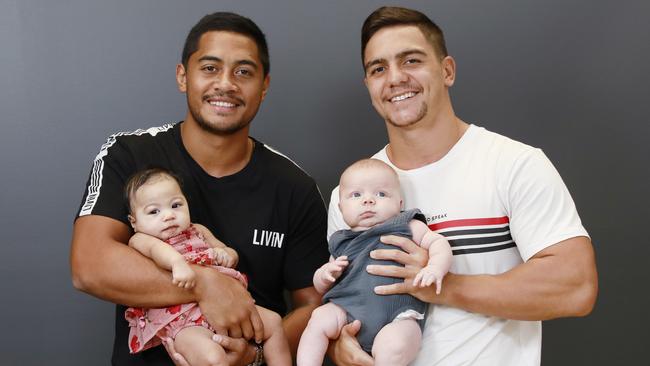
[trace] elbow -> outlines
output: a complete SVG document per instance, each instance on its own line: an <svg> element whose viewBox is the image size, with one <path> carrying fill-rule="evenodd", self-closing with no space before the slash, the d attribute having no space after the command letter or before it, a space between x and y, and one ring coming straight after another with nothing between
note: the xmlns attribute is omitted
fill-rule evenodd
<svg viewBox="0 0 650 366"><path fill-rule="evenodd" d="M574 309L574 316L579 317L583 317L589 315L594 309L597 298L598 291L598 287L597 282L594 281L594 283L590 283L583 286L584 287L577 292L579 292L576 297L576 305Z"/></svg>
<svg viewBox="0 0 650 366"><path fill-rule="evenodd" d="M580 317L584 317L590 314L593 310L597 299L598 289L598 283L597 276L595 274L589 278L584 280L579 287L575 289L571 302L568 316Z"/></svg>
<svg viewBox="0 0 650 366"><path fill-rule="evenodd" d="M92 266L84 261L79 260L72 256L71 263L71 272L72 284L75 289L83 292L92 294L94 289L97 287L96 284L98 282L96 276L97 273L96 268L93 270Z"/></svg>
<svg viewBox="0 0 650 366"><path fill-rule="evenodd" d="M72 284L75 289L84 292L88 292L90 285L91 281L86 273L82 270L73 264L71 267Z"/></svg>

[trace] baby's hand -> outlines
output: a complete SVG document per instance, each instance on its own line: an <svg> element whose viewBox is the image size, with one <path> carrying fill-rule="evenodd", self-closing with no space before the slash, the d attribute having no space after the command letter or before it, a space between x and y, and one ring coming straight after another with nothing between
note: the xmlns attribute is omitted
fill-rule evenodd
<svg viewBox="0 0 650 366"><path fill-rule="evenodd" d="M443 272L431 265L427 265L418 272L413 281L413 286L425 287L429 286L435 282L436 284L436 294L440 294L442 285L442 280L446 272Z"/></svg>
<svg viewBox="0 0 650 366"><path fill-rule="evenodd" d="M221 266L232 268L236 265L236 261L234 257L229 254L226 248L210 248L211 252L212 250L212 255L216 263Z"/></svg>
<svg viewBox="0 0 650 366"><path fill-rule="evenodd" d="M334 260L323 265L321 268L322 269L321 276L324 281L328 283L332 283L336 281L340 276L349 263L347 257L348 256L340 256Z"/></svg>
<svg viewBox="0 0 650 366"><path fill-rule="evenodd" d="M183 261L172 264L172 282L179 287L187 289L193 288L195 284L195 272L191 268L186 262Z"/></svg>

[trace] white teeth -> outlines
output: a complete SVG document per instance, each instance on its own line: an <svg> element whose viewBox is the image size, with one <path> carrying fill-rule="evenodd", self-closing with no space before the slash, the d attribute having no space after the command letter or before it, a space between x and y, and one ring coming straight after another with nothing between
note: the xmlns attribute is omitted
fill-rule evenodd
<svg viewBox="0 0 650 366"><path fill-rule="evenodd" d="M409 92L392 98L391 97L390 101L393 102L401 101L411 97L415 96L416 94L412 92Z"/></svg>
<svg viewBox="0 0 650 366"><path fill-rule="evenodd" d="M215 102L210 102L209 104L214 106L221 107L231 108L235 107L235 104L221 101L217 101Z"/></svg>

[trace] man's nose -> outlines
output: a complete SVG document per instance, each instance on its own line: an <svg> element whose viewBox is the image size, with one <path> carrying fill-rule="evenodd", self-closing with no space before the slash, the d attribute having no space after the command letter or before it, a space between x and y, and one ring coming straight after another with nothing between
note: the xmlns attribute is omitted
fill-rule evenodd
<svg viewBox="0 0 650 366"><path fill-rule="evenodd" d="M225 69L220 75L216 77L214 84L214 89L217 90L226 92L231 91L235 91L238 87L235 81L233 76Z"/></svg>
<svg viewBox="0 0 650 366"><path fill-rule="evenodd" d="M388 67L387 73L388 71L388 80L391 86L392 85L398 85L403 83L407 81L408 79L408 74L403 71L400 67L394 66L389 68Z"/></svg>

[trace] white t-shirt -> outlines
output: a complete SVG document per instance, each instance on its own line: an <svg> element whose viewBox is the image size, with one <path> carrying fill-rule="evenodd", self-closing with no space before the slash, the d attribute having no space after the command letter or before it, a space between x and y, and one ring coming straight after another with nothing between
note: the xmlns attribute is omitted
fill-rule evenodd
<svg viewBox="0 0 650 366"><path fill-rule="evenodd" d="M373 156L387 163L397 171L401 185L405 209L418 208L425 214L430 228L445 236L450 242L454 256L450 272L458 274L497 274L506 272L548 246L576 236L589 236L582 225L571 196L558 173L542 151L471 124L464 135L444 157L437 162L415 169L406 171L396 168L386 156L386 147ZM416 366L449 365L522 366L541 364L541 322L510 320L483 315L445 306L429 306L421 350L412 365ZM344 222L338 207L338 186L332 193L329 210L328 236L340 229L348 228Z"/></svg>

